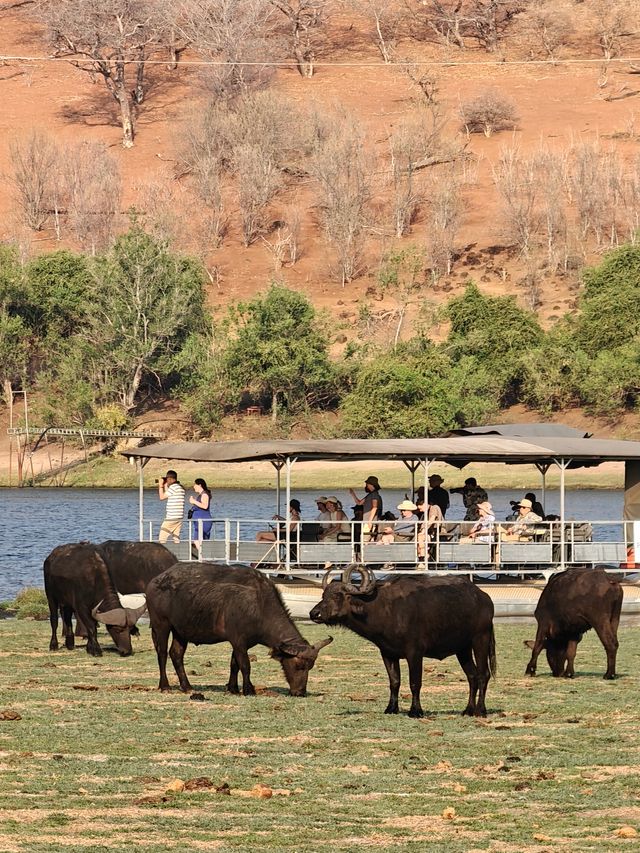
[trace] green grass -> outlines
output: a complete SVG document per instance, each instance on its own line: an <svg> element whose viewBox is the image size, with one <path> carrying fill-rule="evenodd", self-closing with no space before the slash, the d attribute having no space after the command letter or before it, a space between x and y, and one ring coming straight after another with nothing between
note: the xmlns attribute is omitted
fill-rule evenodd
<svg viewBox="0 0 640 853"><path fill-rule="evenodd" d="M220 850L357 851L365 846L402 851L591 851L637 849L640 836L640 743L638 735L640 628L622 628L617 682L603 682L605 656L595 636L589 634L579 647L575 681L552 680L541 658L537 679L522 676L529 655L521 641L533 635L531 625L497 626L499 674L489 687L487 720L464 719L459 713L466 703L466 683L455 659L425 662L424 720L408 719L408 676L403 668L402 713L396 717L384 716L388 684L378 650L348 632L334 629L335 643L323 650L310 678L308 699L288 698L281 669L257 646L252 680L263 691L255 698L229 696L220 689L227 676L229 646L189 648L185 663L193 684L207 699L199 703L180 693L157 692L157 665L146 625L130 659L116 657L109 637L101 634L105 657L93 660L82 649L48 653L48 625L7 619L0 623L0 711L18 711L20 720L0 720L0 852L115 851ZM230 784L231 797L207 788L166 793L171 781L208 777L214 785ZM247 796L258 782L275 791L270 800ZM614 832L625 824L639 830L638 838L618 838ZM310 641L327 635L325 627L302 626ZM448 808L456 809L451 819L442 816Z"/></svg>

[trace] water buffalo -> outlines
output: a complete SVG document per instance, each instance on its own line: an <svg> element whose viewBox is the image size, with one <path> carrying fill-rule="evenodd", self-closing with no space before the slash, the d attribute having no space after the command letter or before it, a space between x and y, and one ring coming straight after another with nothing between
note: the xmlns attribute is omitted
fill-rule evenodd
<svg viewBox="0 0 640 853"><path fill-rule="evenodd" d="M619 581L607 574L602 567L594 568L573 568L552 576L540 596L535 612L538 627L535 640L525 642L533 653L524 673L533 677L536 673L537 660L542 648L546 649L547 658L553 677L574 678L574 661L578 644L585 632L591 628L595 630L606 651L607 657L607 668L604 679L614 679L618 645L617 634L623 598L623 592Z"/></svg>
<svg viewBox="0 0 640 853"><path fill-rule="evenodd" d="M58 649L57 631L59 611L62 615L63 631L66 648L74 649L74 638L71 620L73 612L83 624L87 633L87 652L94 656L100 656L102 651L97 638L96 618L102 619L102 611L109 613L104 618L108 622L107 627L121 655L126 656L132 653L130 629L146 607L142 607L137 610L123 609L105 561L94 545L87 543L75 543L56 547L46 558L44 564L44 585L49 605L52 634L49 647L52 652Z"/></svg>
<svg viewBox="0 0 640 853"><path fill-rule="evenodd" d="M101 651L96 632L96 620L106 625L122 656L132 654L130 635L136 631L135 623L146 607L128 608L121 605L118 594L143 593L150 579L175 563L175 556L161 544L148 542L134 542L110 540L99 545L81 543L59 546L47 557L44 568L45 588L49 602L52 631L50 650L58 649L57 634L58 610L61 610L66 648L73 649L75 642L70 618L75 611L77 628L82 627L87 636L87 653L100 656Z"/></svg>
<svg viewBox="0 0 640 853"><path fill-rule="evenodd" d="M490 597L466 578L397 575L378 583L372 571L363 567L349 567L342 581L329 582L329 573L325 575L322 601L310 611L310 618L316 622L346 627L375 644L379 649L389 677L390 697L385 713L398 714L398 695L401 682L399 660L404 658L408 662L412 700L409 717L423 717L420 700L423 657L441 660L455 654L466 675L469 685L469 699L463 715L486 716L485 697L489 678L496 673L495 644L492 619L494 610ZM354 570L361 574L361 583L358 587L351 581Z"/></svg>
<svg viewBox="0 0 640 853"><path fill-rule="evenodd" d="M188 643L211 644L228 641L233 648L227 690L238 694L238 670L243 674L243 695L256 694L250 679L249 648L261 643L270 648L272 657L280 661L292 696L305 696L309 672L316 660L319 650L331 642L331 637L313 647L304 639L293 623L274 584L258 570L245 566L194 562L176 564L150 582L147 588L147 603L160 674L159 690L169 690L166 668L169 633L173 638L169 652L182 690L186 692L192 689L185 672L183 660Z"/></svg>

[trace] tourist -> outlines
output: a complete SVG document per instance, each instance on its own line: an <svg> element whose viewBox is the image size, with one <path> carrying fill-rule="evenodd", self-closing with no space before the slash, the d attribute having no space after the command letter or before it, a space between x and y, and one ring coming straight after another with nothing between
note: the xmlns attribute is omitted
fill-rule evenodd
<svg viewBox="0 0 640 853"><path fill-rule="evenodd" d="M277 528L273 525L269 531L259 531L256 535L256 541L261 542L273 542L278 541L283 542L286 538L287 525L281 524ZM297 525L301 522L301 507L300 502L296 499L291 499L289 505L289 517L288 524L290 540L292 541L295 537ZM272 520L285 521L283 517L279 515L275 515Z"/></svg>
<svg viewBox="0 0 640 853"><path fill-rule="evenodd" d="M449 489L452 494L457 493L461 494L466 511L464 521L477 521L480 517L478 509L481 502L488 502L488 497L487 493L482 487L478 485L475 478L471 477L466 479L463 487L457 487Z"/></svg>
<svg viewBox="0 0 640 853"><path fill-rule="evenodd" d="M180 542L179 538L183 521L185 498L185 490L179 482L177 473L173 470L168 470L165 476L158 481L158 496L161 501L166 501L165 519L162 524L159 533L158 541L163 544L171 538L174 543Z"/></svg>
<svg viewBox="0 0 640 853"><path fill-rule="evenodd" d="M189 502L192 506L187 515L192 519L192 538L200 554L202 546L202 541L210 539L212 526L211 515L211 493L205 480L201 478L195 479L193 488L195 496L189 496Z"/></svg>
<svg viewBox="0 0 640 853"><path fill-rule="evenodd" d="M375 522L381 518L383 511L383 501L380 492L380 485L377 477L372 475L365 480L365 497L359 498L352 489L349 490L352 497L357 504L362 505L363 511L363 537L365 541L368 541L376 536L376 527Z"/></svg>
<svg viewBox="0 0 640 853"><path fill-rule="evenodd" d="M499 527L502 541L531 541L534 537L534 530L532 525L539 524L544 519L532 510L533 505L530 499L524 497L517 506L519 513L518 520L508 528Z"/></svg>

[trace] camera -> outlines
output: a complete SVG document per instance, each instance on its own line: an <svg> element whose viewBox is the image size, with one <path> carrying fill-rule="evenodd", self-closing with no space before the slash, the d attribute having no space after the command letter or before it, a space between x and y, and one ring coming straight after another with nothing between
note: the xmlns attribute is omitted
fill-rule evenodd
<svg viewBox="0 0 640 853"><path fill-rule="evenodd" d="M519 506L519 501L515 501L511 500L509 502L512 508L514 508L514 509Z"/></svg>
<svg viewBox="0 0 640 853"><path fill-rule="evenodd" d="M161 482L160 481L157 477L154 482L155 482L156 486L157 485Z"/></svg>

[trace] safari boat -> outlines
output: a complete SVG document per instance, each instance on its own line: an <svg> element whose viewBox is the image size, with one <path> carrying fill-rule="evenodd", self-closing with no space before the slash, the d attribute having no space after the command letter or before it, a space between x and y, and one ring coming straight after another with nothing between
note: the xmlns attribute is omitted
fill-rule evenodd
<svg viewBox="0 0 640 853"><path fill-rule="evenodd" d="M204 541L196 559L252 564L273 576L293 617L303 619L322 596L321 579L328 570L338 574L357 562L379 573L428 571L433 574L466 574L486 590L493 600L497 617L531 617L546 581L553 573L575 566L601 566L621 577L624 589L623 616L640 616L640 565L636 566L634 554L640 553L640 442L598 439L571 428L554 424L514 424L479 427L457 431L445 437L424 439L191 442L158 443L122 451L139 472L139 539L155 539L158 524L144 515L144 466L152 459L198 462L204 468L221 463L271 462L277 474L274 513L283 519L291 498L294 467L301 461L339 462L393 460L405 465L408 472L407 494L414 494L419 484L428 495L428 478L435 462L462 469L471 462L497 462L509 465L533 465L540 471L544 505L547 472L554 466L559 472L560 516L535 525L525 539L513 541L496 526L486 542L468 540L469 522L430 523L429 541L420 554L418 527L413 542L362 542L359 522L349 522L351 534L336 542L317 541L317 525L305 522L273 524L273 518L214 518L210 541ZM613 521L565 518L565 472L570 469L590 467L613 461L625 463L623 518ZM189 524L188 539L169 546L180 560L194 559L195 551ZM275 542L255 542L255 530L271 524Z"/></svg>

